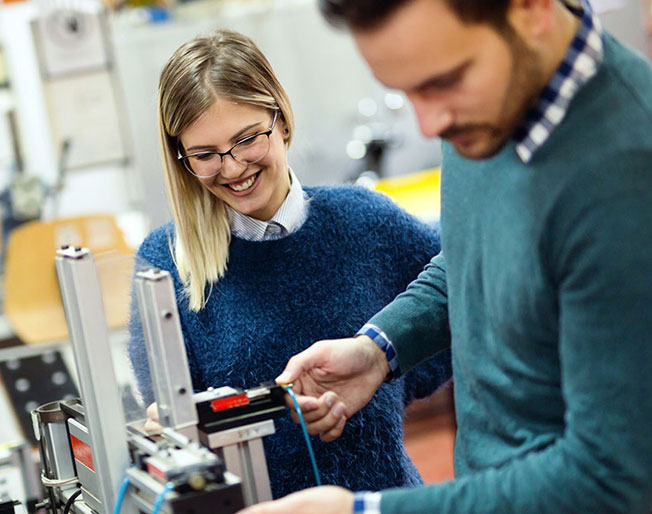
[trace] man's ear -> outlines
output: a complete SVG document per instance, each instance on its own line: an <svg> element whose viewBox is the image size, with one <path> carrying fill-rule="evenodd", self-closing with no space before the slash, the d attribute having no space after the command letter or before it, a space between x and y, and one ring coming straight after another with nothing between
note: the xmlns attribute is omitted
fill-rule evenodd
<svg viewBox="0 0 652 514"><path fill-rule="evenodd" d="M507 21L515 32L526 42L537 40L549 33L552 27L554 3L559 0L511 0L507 15Z"/></svg>

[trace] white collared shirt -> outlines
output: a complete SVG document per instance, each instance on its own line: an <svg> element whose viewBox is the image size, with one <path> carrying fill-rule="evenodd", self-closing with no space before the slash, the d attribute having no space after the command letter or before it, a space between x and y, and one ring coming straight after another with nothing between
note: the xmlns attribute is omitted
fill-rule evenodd
<svg viewBox="0 0 652 514"><path fill-rule="evenodd" d="M290 190L286 198L278 210L269 221L261 221L241 213L227 205L227 214L232 236L249 241L263 241L283 238L299 229L303 224L307 216L307 199L300 182L291 168L288 168L290 176Z"/></svg>

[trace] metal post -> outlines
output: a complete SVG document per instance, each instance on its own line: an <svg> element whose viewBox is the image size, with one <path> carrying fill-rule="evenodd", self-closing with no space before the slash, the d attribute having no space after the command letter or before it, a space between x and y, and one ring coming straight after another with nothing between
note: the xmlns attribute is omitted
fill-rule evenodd
<svg viewBox="0 0 652 514"><path fill-rule="evenodd" d="M137 273L135 282L139 308L145 340L154 396L157 403L161 426L173 428L193 440L198 440L197 429L198 417L193 397L193 389L171 276L169 272L156 269L150 269Z"/></svg>
<svg viewBox="0 0 652 514"><path fill-rule="evenodd" d="M244 497L247 506L262 502L271 500L272 496L262 438L275 432L274 424L272 420L265 421L210 434L200 433L203 442L213 450L221 449L227 470L241 478Z"/></svg>
<svg viewBox="0 0 652 514"><path fill-rule="evenodd" d="M100 499L104 512L113 512L117 493L129 463L124 416L118 387L116 382L108 336L108 332L97 269L89 249L65 247L57 252L56 267L79 380L80 391L90 438L92 457L98 477Z"/></svg>

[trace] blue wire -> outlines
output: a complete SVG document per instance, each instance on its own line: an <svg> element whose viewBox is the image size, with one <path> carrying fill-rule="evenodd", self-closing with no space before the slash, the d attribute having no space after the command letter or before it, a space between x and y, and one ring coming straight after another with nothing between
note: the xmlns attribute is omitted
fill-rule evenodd
<svg viewBox="0 0 652 514"><path fill-rule="evenodd" d="M114 510L114 514L119 514L128 488L130 484L130 480L128 476L125 476L119 491L115 505Z"/></svg>
<svg viewBox="0 0 652 514"><path fill-rule="evenodd" d="M286 390L290 396L293 402L300 421L306 443L310 457L317 485L322 486L321 481L315 457L308 432L305 423L302 413L293 391L291 386L285 386Z"/></svg>
<svg viewBox="0 0 652 514"><path fill-rule="evenodd" d="M165 486L163 490L157 495L152 513L153 514L159 514L163 503L167 494L175 488L174 483L168 482Z"/></svg>

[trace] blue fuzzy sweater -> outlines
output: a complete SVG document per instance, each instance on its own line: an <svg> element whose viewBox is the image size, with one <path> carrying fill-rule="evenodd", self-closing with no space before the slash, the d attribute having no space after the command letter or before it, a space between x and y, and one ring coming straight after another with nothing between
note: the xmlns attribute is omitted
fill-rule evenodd
<svg viewBox="0 0 652 514"><path fill-rule="evenodd" d="M182 286L170 253L168 240L174 236L171 223L152 232L140 247L139 256L153 266L170 271L174 281L194 388L201 391L211 386L251 387L278 376L291 356L305 349L317 340L350 337L372 316L404 289L439 249L438 233L404 212L383 196L356 186L304 188L310 198L308 219L298 231L280 240L259 242L231 239L228 273L214 286L207 304L199 313L191 313L182 294ZM353 490L368 490L419 485L422 480L406 453L402 441L403 408L411 400L431 393L451 376L450 353L446 351L417 367L400 380L383 385L369 404L350 419L342 437L332 443L323 443L315 436L312 441L323 483L341 485ZM287 415L276 421L276 433L264 439L264 443L273 495L277 497L315 485L308 454L300 429ZM132 316L130 355L139 386L147 401L153 401L142 332L137 316Z"/></svg>

